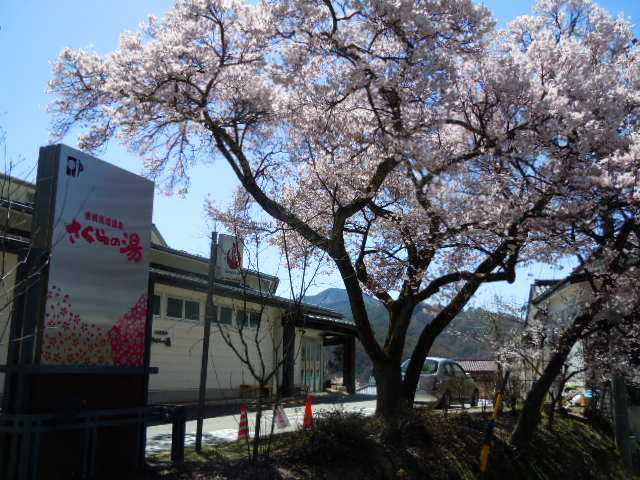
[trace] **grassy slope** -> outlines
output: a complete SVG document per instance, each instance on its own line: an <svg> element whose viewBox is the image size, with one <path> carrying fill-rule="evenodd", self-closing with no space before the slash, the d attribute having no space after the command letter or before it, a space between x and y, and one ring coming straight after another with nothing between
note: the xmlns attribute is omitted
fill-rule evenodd
<svg viewBox="0 0 640 480"><path fill-rule="evenodd" d="M335 414L328 418L319 420L314 431L280 435L275 442L273 458L253 468L245 459L245 444L234 443L208 450L200 457L191 451L187 468L179 472L171 470L156 474L151 478L174 479L230 479L235 478L294 479L425 479L444 480L481 478L478 466L478 459L486 421L479 414L469 415L465 413L443 417L441 412L416 415L392 426L385 426L377 419ZM541 428L532 443L531 449L524 454L512 451L501 439L506 438L513 425L513 418L504 415L499 421L496 431L497 439L491 453L490 467L485 479L556 479L569 480L610 479L629 480L634 477L623 470L610 438L581 421L568 418L558 418L554 433Z"/></svg>

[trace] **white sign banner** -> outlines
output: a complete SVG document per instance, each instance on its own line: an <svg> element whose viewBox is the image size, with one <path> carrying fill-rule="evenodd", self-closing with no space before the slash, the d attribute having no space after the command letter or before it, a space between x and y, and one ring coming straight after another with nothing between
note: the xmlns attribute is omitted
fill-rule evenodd
<svg viewBox="0 0 640 480"><path fill-rule="evenodd" d="M151 181L64 145L57 147L57 159L41 154L41 161L57 161L57 168L53 170L55 187L54 202L48 206L53 210L48 286L40 359L43 364L142 366L144 361L150 243L154 187ZM39 168L38 186L41 181Z"/></svg>
<svg viewBox="0 0 640 480"><path fill-rule="evenodd" d="M243 259L243 245L242 240L237 237L223 234L219 234L218 239L216 270L216 278L223 279L227 279L237 281L241 281L241 271Z"/></svg>

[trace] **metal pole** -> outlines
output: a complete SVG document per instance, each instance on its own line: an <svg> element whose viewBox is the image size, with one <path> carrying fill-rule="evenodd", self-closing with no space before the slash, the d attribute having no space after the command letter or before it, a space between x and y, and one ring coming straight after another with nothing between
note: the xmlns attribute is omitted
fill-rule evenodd
<svg viewBox="0 0 640 480"><path fill-rule="evenodd" d="M615 374L612 381L614 405L613 404L615 439L619 452L626 467L632 469L632 449L628 413L627 392L627 388L624 377L618 374Z"/></svg>
<svg viewBox="0 0 640 480"><path fill-rule="evenodd" d="M490 451L493 441L494 430L496 425L496 422L501 413L504 394L511 371L507 370L504 376L499 390L496 396L492 417L487 426L481 450L480 461L480 466L481 478L485 478L485 475L488 465Z"/></svg>
<svg viewBox="0 0 640 480"><path fill-rule="evenodd" d="M212 318L215 314L213 300L213 294L215 279L215 271L217 259L217 232L212 232L211 239L211 244L208 276L209 280L205 310L204 331L201 369L197 418L196 441L196 451L201 453L202 445L202 434L205 404L208 362L211 327L211 322Z"/></svg>

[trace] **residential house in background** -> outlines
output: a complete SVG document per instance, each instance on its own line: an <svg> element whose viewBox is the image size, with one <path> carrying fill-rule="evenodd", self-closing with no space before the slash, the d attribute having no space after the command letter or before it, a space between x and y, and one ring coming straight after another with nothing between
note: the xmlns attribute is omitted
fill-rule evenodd
<svg viewBox="0 0 640 480"><path fill-rule="evenodd" d="M457 359L456 362L473 378L477 385L480 393L480 398L485 399L492 399L495 391L496 383L499 378L499 366L497 361L484 359Z"/></svg>
<svg viewBox="0 0 640 480"><path fill-rule="evenodd" d="M562 280L536 280L530 289L529 303L527 309L527 322L533 321L537 315L544 313L544 321L560 328L564 327L578 314L581 307L590 297L590 286L581 276L570 276ZM580 392L595 389L599 391L601 406L604 405L608 415L612 415L611 404L611 386L600 387L591 384L588 356L588 343L579 340L572 349L568 360L571 370L582 371L566 384ZM627 376L629 396L629 422L631 430L636 438L640 438L640 395L638 395L640 383L640 371L636 371ZM520 370L523 379L528 382L537 381L538 373L524 364ZM545 365L549 356L546 350L539 360L539 370Z"/></svg>
<svg viewBox="0 0 640 480"><path fill-rule="evenodd" d="M523 364L519 372L527 390L528 390L532 382L536 381L549 359L551 350L549 346L555 343L557 339L554 335L553 330L559 331L569 324L577 314L581 303L587 300L589 293L583 282L578 281L572 277L562 280L535 280L530 289L525 325L526 326L537 320L543 320L547 332L552 336L546 340L547 345L543 347L542 355L535 361L535 366ZM571 350L567 363L572 371L581 371L573 377L567 385L576 388L585 389L587 377L584 359L584 346L582 342L577 342Z"/></svg>

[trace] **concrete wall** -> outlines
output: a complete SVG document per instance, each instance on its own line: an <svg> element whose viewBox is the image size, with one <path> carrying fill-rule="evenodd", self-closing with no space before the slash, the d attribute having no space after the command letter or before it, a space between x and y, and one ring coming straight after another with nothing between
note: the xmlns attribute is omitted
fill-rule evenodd
<svg viewBox="0 0 640 480"><path fill-rule="evenodd" d="M202 347L202 340L204 336L204 310L206 295L203 293L161 284L156 284L155 293L161 296L161 314L154 317L152 332L154 339L162 341L170 339L170 346L157 342L152 343L151 352L151 366L159 368L159 373L151 376L149 389L150 401L154 402L173 401L188 401L197 399L200 378ZM273 327L280 323L280 310L272 307L264 307L263 318L259 329L246 327L242 330L247 346L243 344L237 327L235 315L243 309L260 312L260 305L217 296L213 299L216 305L228 307L234 310L234 325L221 326L234 346L244 355L245 348L249 355L251 366L259 373L263 362L267 372L272 371L274 364L274 341L278 346L280 341L279 329ZM255 385L255 380L248 365L243 365L233 350L225 341L217 324L213 324L210 340L210 350L207 385L208 397L237 397L240 384ZM200 303L200 317L199 321L170 318L166 315L167 297L192 300ZM278 377L274 377L272 383L275 387Z"/></svg>

